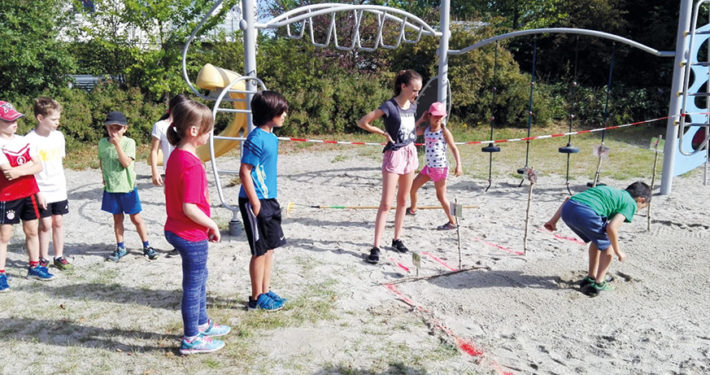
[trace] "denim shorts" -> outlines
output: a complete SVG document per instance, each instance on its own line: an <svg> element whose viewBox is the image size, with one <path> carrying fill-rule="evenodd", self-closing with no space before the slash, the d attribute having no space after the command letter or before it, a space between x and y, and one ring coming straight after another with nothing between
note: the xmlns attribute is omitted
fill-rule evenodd
<svg viewBox="0 0 710 375"><path fill-rule="evenodd" d="M592 210L589 206L571 199L563 204L561 214L562 219L568 227L574 231L585 243L592 241L596 244L599 250L603 251L609 248L611 244L606 231L607 222L607 218L599 215Z"/></svg>
<svg viewBox="0 0 710 375"><path fill-rule="evenodd" d="M126 214L133 215L141 212L142 208L137 190L135 187L133 191L124 193L112 193L104 191L103 194L101 210L111 213L115 215L120 214Z"/></svg>

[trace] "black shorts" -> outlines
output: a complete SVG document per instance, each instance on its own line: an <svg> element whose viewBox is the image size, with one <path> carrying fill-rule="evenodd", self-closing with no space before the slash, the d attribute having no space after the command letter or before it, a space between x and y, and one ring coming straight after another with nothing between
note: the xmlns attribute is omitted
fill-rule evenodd
<svg viewBox="0 0 710 375"><path fill-rule="evenodd" d="M31 195L31 196L15 200L0 202L0 224L16 224L20 222L20 220L25 221L38 219L39 215L39 208L35 194Z"/></svg>
<svg viewBox="0 0 710 375"><path fill-rule="evenodd" d="M259 215L254 215L251 204L247 198L239 198L239 205L244 224L246 234L249 244L251 250L252 256L259 256L263 255L269 250L285 245L286 241L281 226L281 209L279 204L276 199L266 199L260 200L261 204Z"/></svg>
<svg viewBox="0 0 710 375"><path fill-rule="evenodd" d="M40 206L39 211L40 217L43 218L49 217L53 215L64 215L69 212L68 207L68 199L63 201L55 202L47 204L47 209L42 209Z"/></svg>

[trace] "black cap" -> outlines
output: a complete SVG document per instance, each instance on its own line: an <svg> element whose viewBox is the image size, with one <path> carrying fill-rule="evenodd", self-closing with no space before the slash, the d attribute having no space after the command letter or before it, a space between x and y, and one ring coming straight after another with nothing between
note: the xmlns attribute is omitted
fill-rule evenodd
<svg viewBox="0 0 710 375"><path fill-rule="evenodd" d="M126 118L124 114L118 111L111 111L113 112L109 112L104 123L104 125L116 124L124 126L127 126L127 122Z"/></svg>

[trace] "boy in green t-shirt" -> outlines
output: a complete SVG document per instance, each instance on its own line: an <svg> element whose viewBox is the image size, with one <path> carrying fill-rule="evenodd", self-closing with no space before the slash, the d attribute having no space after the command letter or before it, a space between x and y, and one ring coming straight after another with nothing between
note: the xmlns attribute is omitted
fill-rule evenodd
<svg viewBox="0 0 710 375"><path fill-rule="evenodd" d="M158 254L149 244L146 226L140 214L142 208L136 186L136 174L134 168L134 161L136 154L135 140L124 136L128 126L126 118L121 112L109 112L104 124L109 136L99 140L98 151L104 186L101 210L113 213L114 230L117 243L117 247L109 259L117 262L128 253L124 244L124 212L129 215L143 243L143 254L151 260L158 258Z"/></svg>
<svg viewBox="0 0 710 375"><path fill-rule="evenodd" d="M626 257L620 248L618 240L618 230L622 222L631 222L636 211L647 206L651 198L651 188L643 182L634 182L624 190L616 189L605 186L594 187L565 200L548 222L544 224L545 228L551 231L556 230L556 225L560 218L585 242L591 242L589 248L589 262L588 275L580 283L580 287L587 295L596 296L600 291L611 289L604 278L615 253L620 261L624 261ZM608 251L609 247L613 248L613 252Z"/></svg>

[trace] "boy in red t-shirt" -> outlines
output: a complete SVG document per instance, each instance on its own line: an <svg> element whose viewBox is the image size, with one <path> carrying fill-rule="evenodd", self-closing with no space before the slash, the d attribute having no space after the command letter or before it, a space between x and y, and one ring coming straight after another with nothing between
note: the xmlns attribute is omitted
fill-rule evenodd
<svg viewBox="0 0 710 375"><path fill-rule="evenodd" d="M25 115L16 111L11 104L0 100L0 169L3 173L0 177L0 292L4 292L9 290L5 268L8 247L13 231L13 225L22 221L24 232L26 236L26 246L30 262L27 277L42 280L52 279L53 275L49 273L47 268L39 265L38 208L39 203L37 194L39 190L34 175L42 170L42 166L34 150L24 137L15 134L17 130L17 120Z"/></svg>

